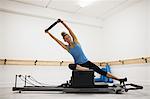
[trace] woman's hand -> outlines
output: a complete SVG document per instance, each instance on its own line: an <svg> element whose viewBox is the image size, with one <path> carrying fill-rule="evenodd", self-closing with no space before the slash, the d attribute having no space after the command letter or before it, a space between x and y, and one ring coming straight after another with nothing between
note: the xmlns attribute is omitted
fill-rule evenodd
<svg viewBox="0 0 150 99"><path fill-rule="evenodd" d="M48 33L48 30L46 28L45 33Z"/></svg>

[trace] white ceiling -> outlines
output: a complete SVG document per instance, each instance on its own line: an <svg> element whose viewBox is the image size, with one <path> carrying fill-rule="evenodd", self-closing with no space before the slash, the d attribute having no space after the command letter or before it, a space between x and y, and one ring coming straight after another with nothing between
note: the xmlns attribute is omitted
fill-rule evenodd
<svg viewBox="0 0 150 99"><path fill-rule="evenodd" d="M30 5L35 6L46 8L50 10L52 10L50 9L60 11L62 12L69 13L73 14L86 16L94 18L102 18L109 17L107 16L113 13L111 12L118 11L122 10L140 1L143 1L141 0L98 0L92 4L83 8L82 9L79 5L79 1L78 3L79 0L9 0L13 2L18 2L26 5Z"/></svg>

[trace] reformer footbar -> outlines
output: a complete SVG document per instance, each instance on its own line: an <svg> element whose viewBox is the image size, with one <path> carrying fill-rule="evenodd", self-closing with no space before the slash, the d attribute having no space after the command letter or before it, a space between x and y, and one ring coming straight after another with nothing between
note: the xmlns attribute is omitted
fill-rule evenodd
<svg viewBox="0 0 150 99"><path fill-rule="evenodd" d="M98 83L98 84L94 82L94 71L78 71L74 70L76 71L72 71L72 76L70 81L67 81L67 82L57 86L45 86L44 83L41 83L33 78L33 77L26 75L25 76L21 75L16 75L15 80L15 87L12 88L13 91L19 91L20 94L23 91L61 91L63 93L115 93L117 94L127 92L130 90L134 90L143 89L143 86L138 85L130 83L131 84L125 84L125 81L120 82L120 84L116 84L110 85L106 83ZM24 81L24 86L22 87L18 87L18 79L20 79ZM27 84L33 85L31 86L27 86ZM38 85L34 84L36 83L40 85ZM129 88L126 87L129 86ZM32 83L33 82L35 83Z"/></svg>

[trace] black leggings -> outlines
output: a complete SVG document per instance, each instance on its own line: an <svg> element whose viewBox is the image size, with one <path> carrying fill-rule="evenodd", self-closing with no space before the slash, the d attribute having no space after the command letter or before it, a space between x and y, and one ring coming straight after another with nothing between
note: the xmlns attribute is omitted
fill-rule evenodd
<svg viewBox="0 0 150 99"><path fill-rule="evenodd" d="M85 62L87 63L79 64L77 65L81 65L80 66L88 68L93 70L98 73L102 75L105 75L106 77L107 73L108 72L106 72L101 69L96 65L93 63L89 61ZM69 63L69 67L71 70L75 70L76 68L76 66L77 64L70 64Z"/></svg>

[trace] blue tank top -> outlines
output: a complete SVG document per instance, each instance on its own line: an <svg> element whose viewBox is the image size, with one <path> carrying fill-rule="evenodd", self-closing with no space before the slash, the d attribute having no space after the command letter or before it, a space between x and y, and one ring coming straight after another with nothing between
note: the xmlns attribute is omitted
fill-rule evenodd
<svg viewBox="0 0 150 99"><path fill-rule="evenodd" d="M80 45L80 44L74 42L74 46L72 49L69 45L68 48L68 52L73 56L75 64L82 64L87 62L88 60L85 55Z"/></svg>

